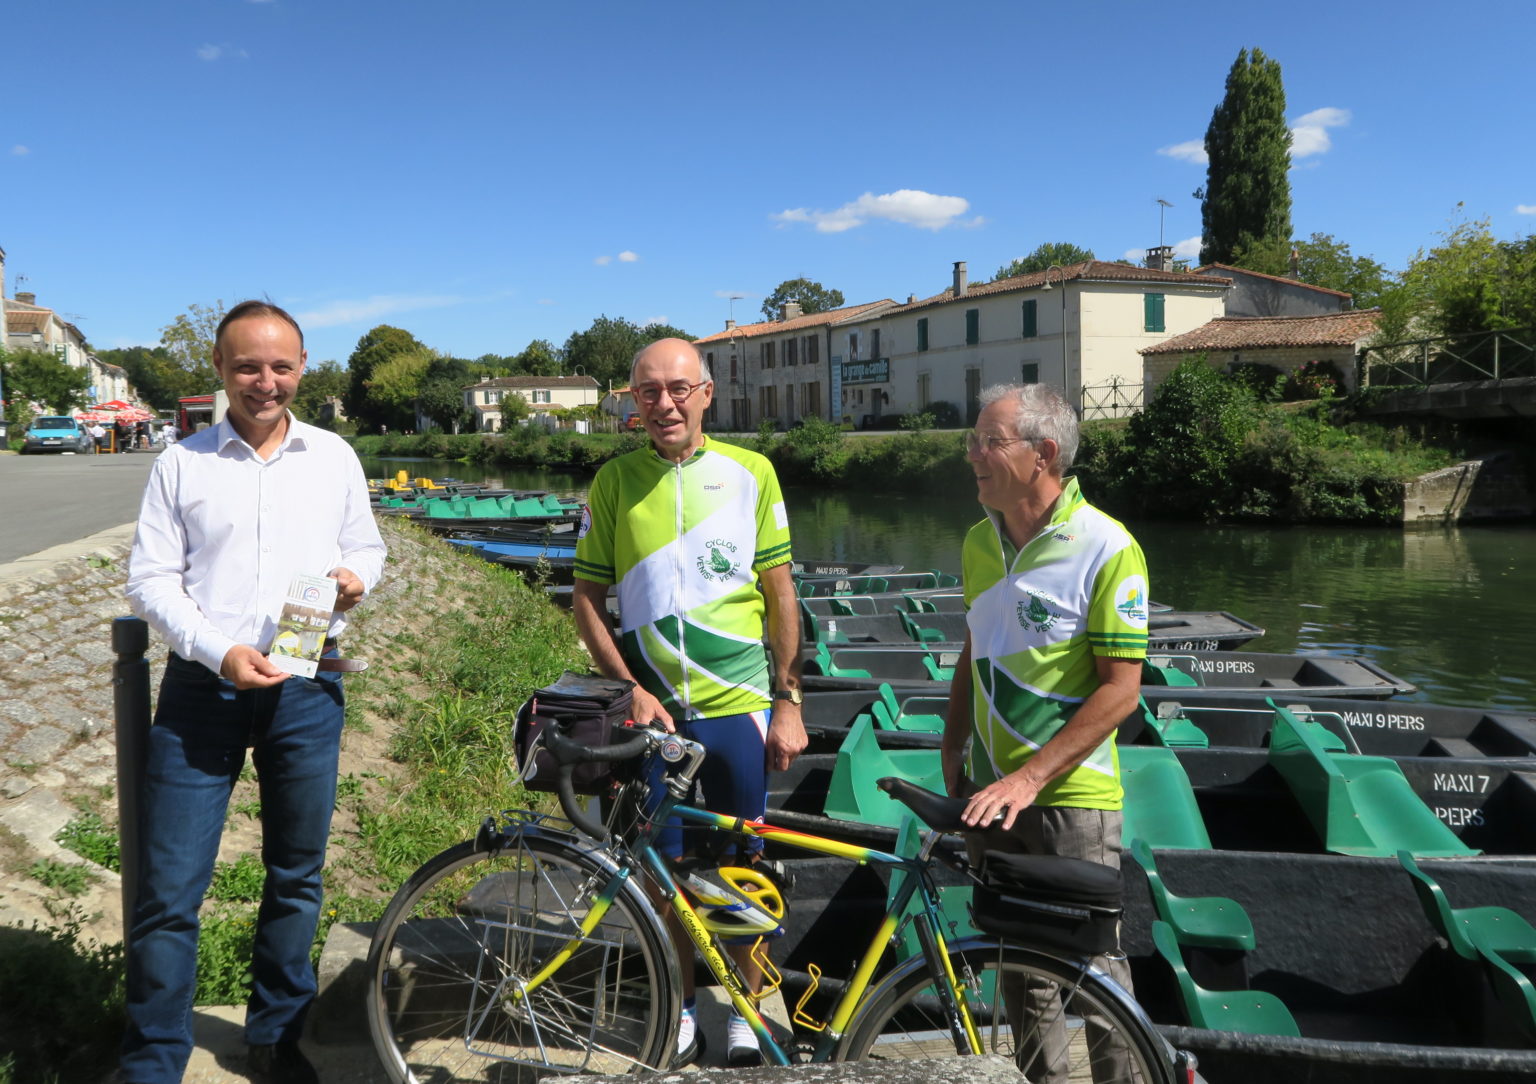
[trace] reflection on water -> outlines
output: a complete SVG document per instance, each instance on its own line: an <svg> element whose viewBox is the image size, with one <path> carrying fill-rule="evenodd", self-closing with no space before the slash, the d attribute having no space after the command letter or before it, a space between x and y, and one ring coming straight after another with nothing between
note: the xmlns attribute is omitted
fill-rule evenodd
<svg viewBox="0 0 1536 1084"><path fill-rule="evenodd" d="M1158 523L1132 526L1148 557L1153 598L1190 610L1227 610L1269 630L1251 649L1281 652L1338 652L1365 657L1421 687L1416 699L1473 706L1536 707L1536 624L1530 613L1536 594L1536 528L1508 527L1405 532L1378 529L1215 527ZM785 493L796 552L804 557L886 563L958 572L960 539L981 514L972 493L917 497L793 487ZM543 488L565 493L583 493L589 477L583 474L499 470L487 478L473 465L452 464L456 476L519 488ZM364 460L370 477L404 469L441 476L447 468L434 460Z"/></svg>

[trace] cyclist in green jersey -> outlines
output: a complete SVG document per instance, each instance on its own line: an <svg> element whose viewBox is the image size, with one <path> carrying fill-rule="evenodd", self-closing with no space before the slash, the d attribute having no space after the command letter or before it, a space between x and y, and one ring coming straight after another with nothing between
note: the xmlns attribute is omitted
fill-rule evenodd
<svg viewBox="0 0 1536 1084"><path fill-rule="evenodd" d="M807 744L800 711L798 607L791 575L790 539L782 495L771 464L755 452L708 440L701 427L712 398L712 379L697 348L682 339L663 339L637 353L629 382L651 446L607 462L593 481L576 554L573 608L579 634L602 674L635 681L634 718L682 731L710 751L699 777L709 808L759 821L765 813L768 770L786 770ZM730 1064L756 1064L760 1059L756 1039L744 1019L732 1018L729 1039ZM685 1013L679 1032L679 1063L698 1054L696 1023L690 1010L692 967L684 961ZM754 991L761 986L761 973L745 947L733 954ZM608 625L605 596L610 585L617 585L621 618L617 638ZM683 857L681 829L663 835L658 846L670 858ZM680 946L689 944L679 931L673 938Z"/></svg>

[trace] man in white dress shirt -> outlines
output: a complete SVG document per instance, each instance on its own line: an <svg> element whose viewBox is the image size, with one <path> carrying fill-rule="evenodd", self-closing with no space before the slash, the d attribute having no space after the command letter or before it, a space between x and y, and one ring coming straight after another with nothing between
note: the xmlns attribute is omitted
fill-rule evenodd
<svg viewBox="0 0 1536 1084"><path fill-rule="evenodd" d="M180 1081L190 1054L199 908L211 878L231 790L251 748L261 792L265 892L257 920L245 1032L254 1079L303 1083L318 1079L297 1045L317 985L309 957L320 911L322 869L334 801L343 709L340 660L324 660L315 678L291 676L265 657L291 584L297 575L328 576L337 582L331 638L381 574L385 551L371 512L363 470L351 448L335 435L300 422L288 411L306 363L302 332L291 316L270 302L247 301L230 310L218 328L212 360L229 397L224 420L166 448L147 482L130 563L128 601L171 647L150 738L143 784L139 886L128 927L127 1026L118 1077L128 1084Z"/></svg>

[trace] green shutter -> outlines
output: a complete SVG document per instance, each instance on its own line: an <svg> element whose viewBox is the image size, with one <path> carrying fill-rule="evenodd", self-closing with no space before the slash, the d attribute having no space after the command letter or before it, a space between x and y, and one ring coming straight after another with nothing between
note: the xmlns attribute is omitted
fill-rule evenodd
<svg viewBox="0 0 1536 1084"><path fill-rule="evenodd" d="M966 310L966 345L974 345L979 343L979 309L974 308Z"/></svg>
<svg viewBox="0 0 1536 1084"><path fill-rule="evenodd" d="M928 318L920 318L917 322L917 350L920 352L929 350L928 329Z"/></svg>
<svg viewBox="0 0 1536 1084"><path fill-rule="evenodd" d="M1144 296L1144 330L1148 332L1161 332L1165 331L1164 306L1165 296L1160 293L1149 293Z"/></svg>
<svg viewBox="0 0 1536 1084"><path fill-rule="evenodd" d="M1022 309L1022 337L1027 338L1036 337L1038 333L1037 322L1037 299L1028 299L1023 302Z"/></svg>
<svg viewBox="0 0 1536 1084"><path fill-rule="evenodd" d="M1022 364L1022 383L1027 384L1035 384L1039 382L1039 362L1026 362Z"/></svg>

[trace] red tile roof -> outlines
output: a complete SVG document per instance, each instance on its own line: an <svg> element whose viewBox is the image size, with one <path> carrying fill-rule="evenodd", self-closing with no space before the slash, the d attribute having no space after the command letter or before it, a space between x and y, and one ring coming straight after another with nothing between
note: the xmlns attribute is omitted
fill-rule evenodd
<svg viewBox="0 0 1536 1084"><path fill-rule="evenodd" d="M1213 262L1195 269L1193 273L1202 275L1209 269L1218 269L1225 273L1235 273L1281 283L1343 298L1352 298L1349 293L1309 284L1293 278L1272 275L1220 263Z"/></svg>
<svg viewBox="0 0 1536 1084"><path fill-rule="evenodd" d="M1221 317L1193 330L1139 351L1144 355L1183 353L1211 350L1225 351L1269 347L1312 346L1351 346L1374 333L1381 309L1369 309L1314 316L1270 317Z"/></svg>
<svg viewBox="0 0 1536 1084"><path fill-rule="evenodd" d="M772 321L743 325L694 340L695 345L729 340L733 338L744 339L796 331L836 323L846 319L866 314L875 307L895 305L891 298L803 316L784 321Z"/></svg>
<svg viewBox="0 0 1536 1084"><path fill-rule="evenodd" d="M1187 272L1164 271L1107 261L1092 260L1069 265L1062 269L1039 271L969 286L964 297L957 299L952 288L927 298L917 300L898 307L901 312L999 293L1038 288L1048 282L1053 285L1062 281L1097 282L1138 282L1201 287L1210 286L1229 287L1230 280L1214 276L1193 276Z"/></svg>

